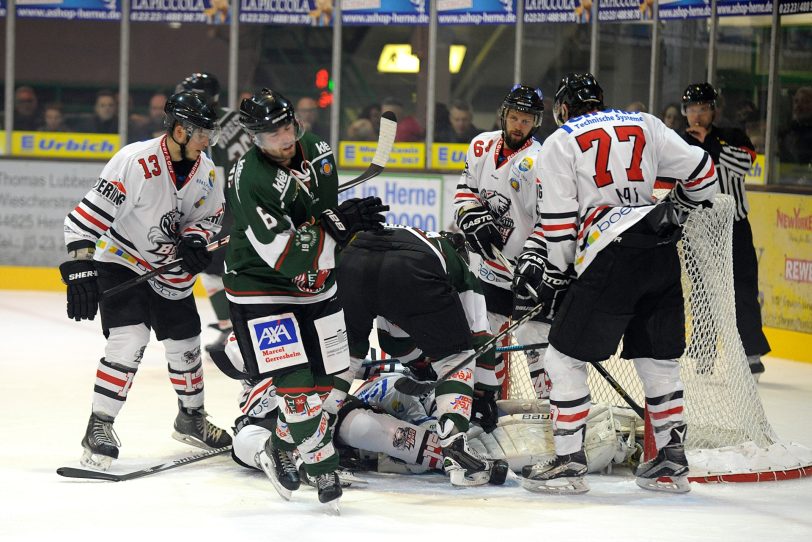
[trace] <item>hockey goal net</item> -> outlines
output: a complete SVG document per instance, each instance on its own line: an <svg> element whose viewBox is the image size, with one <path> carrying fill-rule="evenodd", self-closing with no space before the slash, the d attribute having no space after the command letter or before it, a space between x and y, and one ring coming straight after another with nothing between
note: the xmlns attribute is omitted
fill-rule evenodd
<svg viewBox="0 0 812 542"><path fill-rule="evenodd" d="M721 195L715 198L713 207L692 212L685 226L683 237L678 246L682 267L682 280L686 317L686 350L680 361L681 375L685 388L685 417L688 427L686 450L690 466L690 480L700 482L722 481L729 482L761 481L795 478L812 474L812 450L778 438L767 419L736 328L732 268L732 229L734 206L732 197ZM535 400L524 351L506 353L507 381L504 395L511 399ZM620 358L619 352L602 364L639 406L645 405L642 386L631 361ZM588 381L594 403L625 407L626 403L594 368L590 367Z"/></svg>

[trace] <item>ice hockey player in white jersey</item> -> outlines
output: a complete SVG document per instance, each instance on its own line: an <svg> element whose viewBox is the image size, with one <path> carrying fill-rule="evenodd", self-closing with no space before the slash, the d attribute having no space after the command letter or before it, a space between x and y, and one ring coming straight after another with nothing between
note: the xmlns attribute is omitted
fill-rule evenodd
<svg viewBox="0 0 812 542"><path fill-rule="evenodd" d="M207 421L203 405L203 372L200 354L200 319L191 293L195 278L212 260L206 246L220 228L224 202L223 187L215 182L214 166L203 151L219 134L215 112L195 93L183 92L170 96L165 107L165 135L129 145L117 152L104 168L96 184L67 216L64 225L65 242L71 258L59 267L67 289L68 318L93 320L100 305L102 326L107 343L96 372L91 416L82 443L84 450L82 465L106 470L119 453L119 443L111 425L127 398L152 330L164 345L171 383L178 395L179 409L174 425L176 439L202 448L218 448L231 445L231 436ZM102 292L178 258L182 260L178 267L145 282L111 296L99 297Z"/></svg>
<svg viewBox="0 0 812 542"><path fill-rule="evenodd" d="M483 133L474 138L468 149L465 167L456 190L454 201L456 221L472 250L483 258L479 266L479 276L483 283L491 327L496 334L510 317L518 319L536 305L526 287L527 281L536 282L542 272L542 261L545 251L538 206L542 188L536 175L537 156L541 146L532 136L540 126L544 109L542 91L523 85L515 85L504 98L500 111L501 130ZM546 343L550 321L542 314L517 329L516 336L521 344ZM543 349L528 352L528 365L538 396L547 396L546 378L541 364Z"/></svg>
<svg viewBox="0 0 812 542"><path fill-rule="evenodd" d="M547 492L587 492L584 429L591 405L586 362L599 362L613 355L623 337L623 359L633 359L644 388L646 404L654 429L658 456L637 467L637 484L647 489L688 492L687 461L684 452L683 388L677 360L685 349L685 326L680 265L676 244L681 232L675 204L687 212L710 199L719 190L714 165L706 151L690 146L653 115L605 108L602 89L591 74L569 74L562 79L556 93L554 115L560 128L545 141L538 163L538 174L545 188L540 212L547 248L543 279L536 286L546 313L555 315L544 363L552 382L550 398L557 458L553 462L527 466L523 471L526 489ZM658 179L677 184L669 199L658 203L653 193Z"/></svg>

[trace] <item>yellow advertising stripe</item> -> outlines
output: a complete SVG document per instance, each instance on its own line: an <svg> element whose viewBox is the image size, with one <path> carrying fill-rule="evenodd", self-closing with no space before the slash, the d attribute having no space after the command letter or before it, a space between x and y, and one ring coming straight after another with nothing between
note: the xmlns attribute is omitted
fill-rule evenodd
<svg viewBox="0 0 812 542"><path fill-rule="evenodd" d="M0 285L0 289L13 290L58 291L65 291L65 286L62 282L58 268L29 267L11 266L0 266L0 275L3 279ZM199 298L206 298L206 293L200 281L196 281L193 292L195 296Z"/></svg>
<svg viewBox="0 0 812 542"><path fill-rule="evenodd" d="M771 356L805 362L812 363L812 334L798 332L768 327L763 328L772 349L769 355Z"/></svg>

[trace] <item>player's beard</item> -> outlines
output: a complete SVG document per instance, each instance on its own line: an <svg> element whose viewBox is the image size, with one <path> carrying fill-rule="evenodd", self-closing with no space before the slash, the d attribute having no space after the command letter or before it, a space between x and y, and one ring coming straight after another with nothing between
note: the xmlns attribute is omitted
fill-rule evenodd
<svg viewBox="0 0 812 542"><path fill-rule="evenodd" d="M511 132L506 134L505 142L506 146L513 150L518 150L526 141L529 137L529 135L519 134L519 132Z"/></svg>

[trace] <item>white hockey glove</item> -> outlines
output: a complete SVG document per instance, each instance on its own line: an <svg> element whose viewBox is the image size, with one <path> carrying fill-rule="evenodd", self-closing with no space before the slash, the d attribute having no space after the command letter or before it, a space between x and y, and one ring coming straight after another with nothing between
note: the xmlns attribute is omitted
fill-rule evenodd
<svg viewBox="0 0 812 542"><path fill-rule="evenodd" d="M539 292L544 274L544 251L537 248L527 248L519 255L514 271L513 281L511 287L513 294L513 302L512 319L518 319L535 307L540 300L534 298Z"/></svg>
<svg viewBox="0 0 812 542"><path fill-rule="evenodd" d="M472 250L478 254L491 260L497 259L492 247L502 251L504 243L491 214L486 208L480 205L476 205L458 210L457 222Z"/></svg>

